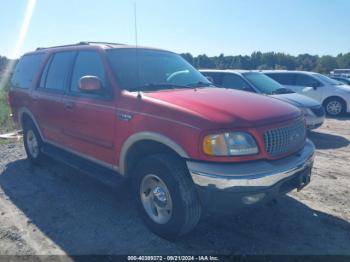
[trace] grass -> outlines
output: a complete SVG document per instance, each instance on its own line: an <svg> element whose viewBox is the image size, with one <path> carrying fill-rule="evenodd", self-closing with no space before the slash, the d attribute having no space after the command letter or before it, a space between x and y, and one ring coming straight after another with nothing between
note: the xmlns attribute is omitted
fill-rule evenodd
<svg viewBox="0 0 350 262"><path fill-rule="evenodd" d="M1 133L13 130L14 128L14 124L10 115L12 113L11 112L7 99L7 92L3 91L5 90L0 90L0 133Z"/></svg>

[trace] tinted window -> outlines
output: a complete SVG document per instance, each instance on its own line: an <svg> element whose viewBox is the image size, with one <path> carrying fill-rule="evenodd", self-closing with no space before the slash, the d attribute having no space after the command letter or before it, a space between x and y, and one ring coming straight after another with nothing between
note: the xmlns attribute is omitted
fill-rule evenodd
<svg viewBox="0 0 350 262"><path fill-rule="evenodd" d="M72 76L71 89L71 91L75 92L79 92L79 81L81 77L86 76L96 76L101 80L102 84L102 86L106 87L106 81L104 69L101 59L98 53L94 51L83 51L78 54L75 64Z"/></svg>
<svg viewBox="0 0 350 262"><path fill-rule="evenodd" d="M252 91L251 87L243 80L243 78L237 75L231 74L224 74L222 81L222 86L226 88L231 88L246 91Z"/></svg>
<svg viewBox="0 0 350 262"><path fill-rule="evenodd" d="M44 87L48 89L59 90L64 90L66 87L70 69L76 52L71 51L69 52L60 52L55 54L51 60L47 65L48 69L45 68L45 70L43 74L41 83ZM45 72L45 71L47 71L47 76Z"/></svg>
<svg viewBox="0 0 350 262"><path fill-rule="evenodd" d="M212 83L218 86L222 86L222 80L223 74L218 73L206 72L200 72L205 76L211 77L214 83Z"/></svg>
<svg viewBox="0 0 350 262"><path fill-rule="evenodd" d="M319 84L321 83L314 78L308 75L302 74L297 74L296 79L296 85L299 86L312 87L321 85Z"/></svg>
<svg viewBox="0 0 350 262"><path fill-rule="evenodd" d="M21 58L17 65L13 76L11 80L11 83L13 87L15 87L27 89L31 87L32 83L35 78L40 66L44 59L45 55L46 54L34 54L32 55L26 55Z"/></svg>
<svg viewBox="0 0 350 262"><path fill-rule="evenodd" d="M271 74L267 73L266 75L270 77L276 81L283 85L295 85L295 76L294 74L284 73L273 73Z"/></svg>

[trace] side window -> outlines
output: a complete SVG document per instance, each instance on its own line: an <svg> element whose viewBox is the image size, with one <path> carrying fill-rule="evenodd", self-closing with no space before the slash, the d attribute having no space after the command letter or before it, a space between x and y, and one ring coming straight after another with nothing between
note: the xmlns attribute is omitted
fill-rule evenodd
<svg viewBox="0 0 350 262"><path fill-rule="evenodd" d="M31 87L40 67L45 57L45 53L37 53L39 54L24 55L20 60L17 65L15 69L15 71L11 80L11 84L12 86L17 88L28 89Z"/></svg>
<svg viewBox="0 0 350 262"><path fill-rule="evenodd" d="M40 87L42 87L50 90L54 90L61 91L65 90L67 85L67 81L69 76L70 69L72 65L75 54L75 51L70 51L66 52L60 52L53 55L53 56L47 64L42 75L40 83Z"/></svg>
<svg viewBox="0 0 350 262"><path fill-rule="evenodd" d="M293 74L288 73L288 74L283 73L280 73L276 74L266 74L266 75L283 85L295 85L295 75Z"/></svg>
<svg viewBox="0 0 350 262"><path fill-rule="evenodd" d="M83 51L79 52L74 66L71 83L70 90L75 93L79 92L79 81L81 77L89 75L90 76L95 76L99 78L101 82L103 87L106 87L106 80L104 68L103 64L99 55L96 51Z"/></svg>
<svg viewBox="0 0 350 262"><path fill-rule="evenodd" d="M296 85L300 86L311 87L316 87L320 86L320 82L315 79L312 77L308 75L302 74L298 74L296 77Z"/></svg>
<svg viewBox="0 0 350 262"><path fill-rule="evenodd" d="M239 90L248 91L252 91L251 87L243 80L240 76L232 74L225 74L223 77L222 82L222 86L226 88L231 88Z"/></svg>

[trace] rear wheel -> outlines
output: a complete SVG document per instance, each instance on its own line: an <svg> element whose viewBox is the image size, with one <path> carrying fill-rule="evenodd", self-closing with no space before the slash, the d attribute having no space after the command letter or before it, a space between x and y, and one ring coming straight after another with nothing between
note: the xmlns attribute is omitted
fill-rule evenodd
<svg viewBox="0 0 350 262"><path fill-rule="evenodd" d="M343 100L339 98L335 97L333 98L331 98L327 99L325 103L324 102L325 109L328 115L333 116L338 116L345 112L346 106Z"/></svg>
<svg viewBox="0 0 350 262"><path fill-rule="evenodd" d="M133 171L133 191L136 198L136 203L141 217L150 230L161 237L168 239L174 239L187 233L193 229L199 221L201 213L201 209L198 197L192 180L189 175L185 165L181 159L167 154L157 154L144 158Z"/></svg>
<svg viewBox="0 0 350 262"><path fill-rule="evenodd" d="M43 162L45 158L41 150L43 143L39 134L35 126L31 120L26 120L23 126L23 133L24 145L27 156L30 161L35 164L39 164Z"/></svg>

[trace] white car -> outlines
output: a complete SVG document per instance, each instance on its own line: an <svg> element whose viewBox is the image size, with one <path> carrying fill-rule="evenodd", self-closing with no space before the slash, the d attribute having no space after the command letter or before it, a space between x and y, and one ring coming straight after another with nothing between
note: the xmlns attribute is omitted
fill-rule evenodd
<svg viewBox="0 0 350 262"><path fill-rule="evenodd" d="M338 116L349 111L350 114L350 86L318 73L302 71L262 71L268 76L275 80L284 86L298 93L306 95L322 103L326 111L326 113L332 116Z"/></svg>
<svg viewBox="0 0 350 262"><path fill-rule="evenodd" d="M234 89L256 93L269 96L291 104L301 109L305 116L308 130L316 129L323 124L325 116L324 110L319 102L306 96L298 94L291 90L285 88L277 82L265 75L259 72L248 71L244 70L198 70L204 75L212 81L216 86L225 88Z"/></svg>

